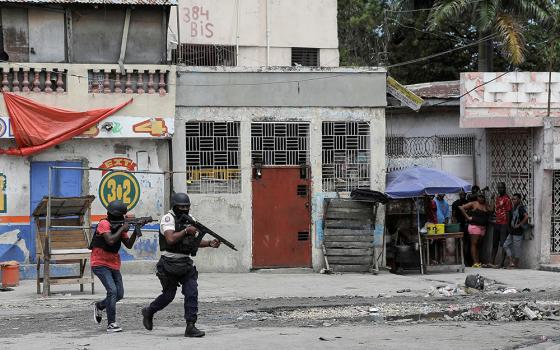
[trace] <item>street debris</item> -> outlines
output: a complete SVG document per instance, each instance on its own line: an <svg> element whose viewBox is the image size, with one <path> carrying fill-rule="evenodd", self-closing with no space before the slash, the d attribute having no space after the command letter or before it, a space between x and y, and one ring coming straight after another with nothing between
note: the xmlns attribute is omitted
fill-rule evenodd
<svg viewBox="0 0 560 350"><path fill-rule="evenodd" d="M484 289L484 285L485 279L484 277L478 274L474 275L468 275L465 280L465 286L471 288L482 290Z"/></svg>
<svg viewBox="0 0 560 350"><path fill-rule="evenodd" d="M405 289L401 289L396 291L398 293L407 293L411 292L411 289L407 289L409 288Z"/></svg>
<svg viewBox="0 0 560 350"><path fill-rule="evenodd" d="M518 303L485 303L479 306L470 309L452 318L455 321L512 321L535 320L560 320L560 309L557 305L551 306L540 305L534 302L522 302Z"/></svg>

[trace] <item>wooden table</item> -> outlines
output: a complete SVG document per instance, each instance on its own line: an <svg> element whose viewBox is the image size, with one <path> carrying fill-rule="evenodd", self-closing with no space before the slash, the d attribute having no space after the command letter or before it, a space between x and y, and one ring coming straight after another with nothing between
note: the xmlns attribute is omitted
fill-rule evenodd
<svg viewBox="0 0 560 350"><path fill-rule="evenodd" d="M424 268L424 272L464 272L465 264L464 266L463 241L464 232L458 232L456 233L433 234L427 235L429 234L422 235L422 247L425 246L425 250L424 259L425 257ZM455 238L455 264L449 264L431 265L430 256L429 242L448 239L449 238Z"/></svg>

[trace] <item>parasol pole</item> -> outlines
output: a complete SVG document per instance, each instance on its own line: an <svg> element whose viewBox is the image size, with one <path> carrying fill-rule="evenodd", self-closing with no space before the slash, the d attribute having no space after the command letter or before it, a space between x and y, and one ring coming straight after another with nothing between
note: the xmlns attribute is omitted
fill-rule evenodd
<svg viewBox="0 0 560 350"><path fill-rule="evenodd" d="M421 274L423 275L424 273L423 252L423 246L421 238L420 225L419 207L418 203L420 198L416 197L415 198L416 209L417 215L417 231L419 243L420 259Z"/></svg>

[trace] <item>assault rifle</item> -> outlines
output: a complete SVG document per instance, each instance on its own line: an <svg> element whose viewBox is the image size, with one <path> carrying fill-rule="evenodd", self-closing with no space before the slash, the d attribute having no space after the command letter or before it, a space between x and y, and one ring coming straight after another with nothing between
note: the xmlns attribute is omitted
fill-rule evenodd
<svg viewBox="0 0 560 350"><path fill-rule="evenodd" d="M190 236L185 237L185 244L190 245L191 255L195 256L203 237L207 234L213 237L233 250L237 251L234 245L226 239L221 236L205 226L199 222L191 216L187 214L183 214L178 218L178 222L181 227L185 227L188 225L195 227L199 232L198 236L194 237L189 235Z"/></svg>
<svg viewBox="0 0 560 350"><path fill-rule="evenodd" d="M129 218L125 217L124 221L121 221L111 222L111 226L114 227L120 226L124 224L134 225L134 232L136 232L136 237L140 237L142 236L141 227L147 224L148 223L155 221L152 217L137 217L139 218L133 217Z"/></svg>

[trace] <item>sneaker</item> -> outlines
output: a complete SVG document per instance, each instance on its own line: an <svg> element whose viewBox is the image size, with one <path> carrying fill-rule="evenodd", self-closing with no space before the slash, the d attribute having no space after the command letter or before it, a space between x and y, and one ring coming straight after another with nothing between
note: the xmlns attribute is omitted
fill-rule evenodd
<svg viewBox="0 0 560 350"><path fill-rule="evenodd" d="M122 328L115 322L110 324L109 324L107 328L107 333L121 332L122 330Z"/></svg>
<svg viewBox="0 0 560 350"><path fill-rule="evenodd" d="M98 308L98 305L96 301L93 305L94 319L94 321L98 324L100 324L102 321L102 310Z"/></svg>

